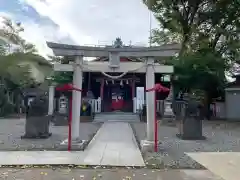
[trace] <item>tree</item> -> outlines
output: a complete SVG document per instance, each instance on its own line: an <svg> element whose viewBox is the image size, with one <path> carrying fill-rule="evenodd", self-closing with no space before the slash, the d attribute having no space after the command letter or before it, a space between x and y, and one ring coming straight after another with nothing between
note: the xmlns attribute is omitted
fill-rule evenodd
<svg viewBox="0 0 240 180"><path fill-rule="evenodd" d="M51 81L57 84L60 84L71 83L73 79L73 73L71 72L54 72L54 73L51 77ZM70 57L62 57L50 56L51 62L54 63L68 64L74 60Z"/></svg>
<svg viewBox="0 0 240 180"><path fill-rule="evenodd" d="M36 54L37 52L35 46L27 42L21 38L20 33L25 30L21 25L21 23L15 23L11 20L6 18L4 20L4 26L0 28L0 86L0 117L3 113L7 113L6 109L11 109L10 105L13 109L14 105L9 100L9 94L13 93L19 98L24 88L32 86L36 84L35 80L31 77L30 66L25 62L38 62L43 60L44 58Z"/></svg>
<svg viewBox="0 0 240 180"><path fill-rule="evenodd" d="M0 68L0 75L2 79L2 81L6 78L10 79L15 83L20 85L18 86L25 85L31 82L33 82L29 80L31 79L28 65L26 65L20 64L24 61L35 61L38 57L33 53L37 53L35 46L27 42L23 39L20 37L19 33L23 31L24 31L24 29L21 25L21 23L15 23L11 20L7 18L4 18L4 23L3 21L4 26L0 29L0 37L2 40L0 51L1 49L0 60L1 65ZM12 50L12 48L15 44L16 48ZM41 58L40 55L39 58Z"/></svg>
<svg viewBox="0 0 240 180"><path fill-rule="evenodd" d="M174 59L169 63L175 64L175 72L179 79L174 83L182 88L184 88L188 91L192 89L202 89L205 93L206 114L208 114L211 98L219 92L225 83L225 73L239 57L240 44L239 37L240 13L238 9L240 8L239 0L227 1L229 0L174 0L170 1L166 0L144 0L144 2L154 14L160 24L158 29L153 30L153 36L151 42L159 44L173 42L181 43L182 47L178 58Z"/></svg>
<svg viewBox="0 0 240 180"><path fill-rule="evenodd" d="M171 40L181 42L182 46L181 55L184 51L186 52L190 49L200 49L207 45L208 47L218 51L218 52L222 54L234 49L233 46L239 50L239 43L236 42L239 40L239 28L240 22L239 18L240 13L238 9L240 6L239 0L227 1L229 0L174 0L170 1L166 0L144 0L144 2L148 7L154 14L160 24L159 29L153 30L153 40L158 43L166 42L166 40Z"/></svg>

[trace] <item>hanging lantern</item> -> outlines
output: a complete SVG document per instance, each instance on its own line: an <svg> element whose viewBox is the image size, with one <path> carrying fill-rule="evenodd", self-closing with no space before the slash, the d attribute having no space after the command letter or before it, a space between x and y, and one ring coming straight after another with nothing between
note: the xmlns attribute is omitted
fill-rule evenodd
<svg viewBox="0 0 240 180"><path fill-rule="evenodd" d="M112 80L112 84L114 84L114 80Z"/></svg>
<svg viewBox="0 0 240 180"><path fill-rule="evenodd" d="M129 84L128 80L126 80L126 84Z"/></svg>
<svg viewBox="0 0 240 180"><path fill-rule="evenodd" d="M108 85L108 81L106 79L105 83L106 81L106 85Z"/></svg>

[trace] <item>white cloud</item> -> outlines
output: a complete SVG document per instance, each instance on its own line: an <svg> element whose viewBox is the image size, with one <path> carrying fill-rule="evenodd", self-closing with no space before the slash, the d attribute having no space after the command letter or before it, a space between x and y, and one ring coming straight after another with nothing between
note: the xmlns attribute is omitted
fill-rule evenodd
<svg viewBox="0 0 240 180"><path fill-rule="evenodd" d="M67 39L68 35L68 34L61 32L58 27L51 25L45 24L38 24L34 22L29 20L30 21L25 21L22 23L24 28L24 31L20 34L25 40L34 44L38 50L38 52L42 55L46 57L46 55L52 55L52 50L47 47L46 42L47 41L61 42L63 39Z"/></svg>
<svg viewBox="0 0 240 180"><path fill-rule="evenodd" d="M47 55L52 55L52 53L51 49L47 47L46 42L47 41L61 42L63 41L67 43L73 43L71 42L73 41L69 42L69 35L65 32L61 31L56 25L43 23L39 24L38 24L29 18L24 18L24 20L21 20L22 26L24 27L24 31L20 33L20 36L26 40L26 41L35 45L39 53L45 57L47 57ZM4 18L8 18L14 21L20 18L15 15L11 13L4 12L0 12L0 28L4 27L3 20L4 22ZM3 39L3 37L0 38Z"/></svg>
<svg viewBox="0 0 240 180"><path fill-rule="evenodd" d="M40 15L48 17L60 27L60 32L67 32L73 40L78 44L109 44L117 37L121 37L126 44L132 41L132 44L147 44L149 35L149 17L150 13L141 0L21 0L22 4L24 2L34 8ZM153 17L153 27L157 26L156 20ZM55 33L49 31L47 33Z"/></svg>

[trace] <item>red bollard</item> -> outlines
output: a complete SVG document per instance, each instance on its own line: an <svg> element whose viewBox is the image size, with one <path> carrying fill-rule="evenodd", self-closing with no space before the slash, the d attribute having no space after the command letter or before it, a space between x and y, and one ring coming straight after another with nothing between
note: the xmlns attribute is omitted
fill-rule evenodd
<svg viewBox="0 0 240 180"><path fill-rule="evenodd" d="M68 136L68 151L71 151L72 135L71 137L72 132L71 134L72 130L72 123L71 125L72 121L72 97L70 97L69 102L70 100L69 105L69 122L68 131L69 129ZM56 90L61 91L81 91L83 90L73 87L73 85L71 84L66 84L61 87L56 88Z"/></svg>
<svg viewBox="0 0 240 180"><path fill-rule="evenodd" d="M155 103L154 104L154 151L157 152L158 152L158 129L157 114L156 115L157 111L157 102L156 93L159 92L169 92L170 90L168 88L164 87L160 84L154 84L156 85L152 88L146 90L146 92L150 92L152 91L156 92L154 94Z"/></svg>

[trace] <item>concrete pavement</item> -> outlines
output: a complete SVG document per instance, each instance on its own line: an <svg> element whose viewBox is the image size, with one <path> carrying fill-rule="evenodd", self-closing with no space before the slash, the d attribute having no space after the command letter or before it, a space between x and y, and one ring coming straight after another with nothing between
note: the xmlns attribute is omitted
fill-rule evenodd
<svg viewBox="0 0 240 180"><path fill-rule="evenodd" d="M37 168L15 169L10 169L2 168L0 171L0 179L9 180L41 180L83 180L98 180L102 179L107 180L223 180L220 178L215 176L207 170L162 170L136 169L81 169L59 168L55 169L45 168Z"/></svg>
<svg viewBox="0 0 240 180"><path fill-rule="evenodd" d="M122 166L145 166L145 164L138 146L134 135L132 129L128 123L122 122L105 122L94 137L85 151L88 151L87 156L84 161L86 163L90 165L101 165Z"/></svg>
<svg viewBox="0 0 240 180"><path fill-rule="evenodd" d="M240 166L240 152L201 152L197 153L187 153L187 155L194 159L196 161L201 164L216 175L223 178L225 180L239 180L240 174L239 168Z"/></svg>
<svg viewBox="0 0 240 180"><path fill-rule="evenodd" d="M65 165L69 164L80 165L94 165L117 166L145 166L145 164L133 133L132 129L128 123L120 122L105 122L102 126L98 131L94 137L85 151L77 151L73 152L61 151L4 151L0 152L0 165L37 165L41 164L58 165L60 164Z"/></svg>

